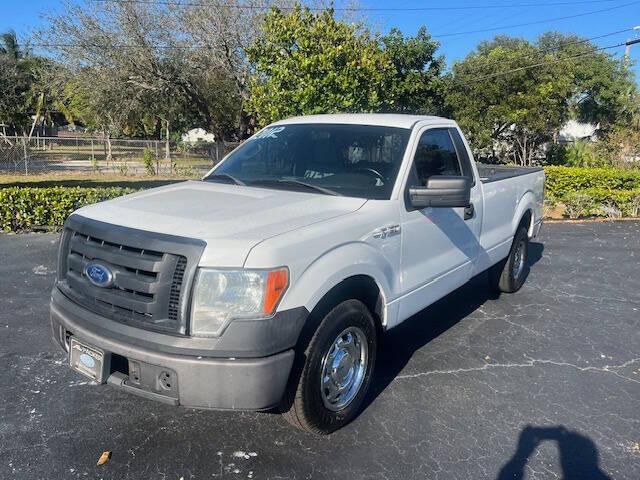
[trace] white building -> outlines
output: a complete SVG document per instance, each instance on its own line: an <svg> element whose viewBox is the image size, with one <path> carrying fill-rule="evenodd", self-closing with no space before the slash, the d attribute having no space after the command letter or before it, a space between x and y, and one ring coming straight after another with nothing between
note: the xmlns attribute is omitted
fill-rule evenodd
<svg viewBox="0 0 640 480"><path fill-rule="evenodd" d="M595 125L588 123L581 123L574 120L569 120L562 128L559 132L558 137L558 143L571 143L580 140L593 141L597 140L597 132L599 125Z"/></svg>
<svg viewBox="0 0 640 480"><path fill-rule="evenodd" d="M202 128L194 128L185 133L181 137L183 142L190 144L195 144L199 142L204 142L211 143L215 142L215 135L206 131Z"/></svg>

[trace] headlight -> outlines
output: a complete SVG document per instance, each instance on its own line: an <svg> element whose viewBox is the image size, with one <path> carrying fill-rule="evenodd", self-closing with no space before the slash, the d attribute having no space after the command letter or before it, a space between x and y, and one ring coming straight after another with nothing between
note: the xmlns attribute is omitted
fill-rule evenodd
<svg viewBox="0 0 640 480"><path fill-rule="evenodd" d="M197 274L194 289L191 312L191 333L195 336L218 336L231 320L243 318L266 318L273 314L288 285L288 268L282 268L271 270L220 270L204 268L200 268Z"/></svg>

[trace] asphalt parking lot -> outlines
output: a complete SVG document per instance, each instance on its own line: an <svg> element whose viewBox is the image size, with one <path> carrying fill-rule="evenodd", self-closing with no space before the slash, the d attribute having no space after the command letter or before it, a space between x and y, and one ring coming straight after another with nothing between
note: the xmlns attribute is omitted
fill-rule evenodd
<svg viewBox="0 0 640 480"><path fill-rule="evenodd" d="M328 437L314 437L294 430L277 415L189 410L170 407L127 395L106 386L93 386L67 368L66 359L49 338L48 297L54 279L57 236L48 234L0 235L0 406L0 479L102 478L107 479L303 478L380 479L640 479L640 222L602 223L548 224L532 247L531 274L521 292L491 299L480 277L411 319L388 335L380 355L374 389L365 411L353 424ZM95 463L104 450L113 451L111 460L99 468Z"/></svg>

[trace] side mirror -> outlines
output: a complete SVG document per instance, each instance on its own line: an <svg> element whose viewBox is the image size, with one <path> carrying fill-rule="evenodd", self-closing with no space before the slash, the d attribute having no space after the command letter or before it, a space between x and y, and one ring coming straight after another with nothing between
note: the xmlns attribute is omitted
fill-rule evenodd
<svg viewBox="0 0 640 480"><path fill-rule="evenodd" d="M467 177L455 176L433 176L428 179L425 187L413 187L409 189L410 205L415 208L418 209L429 207L465 207L469 206L470 202L471 180Z"/></svg>

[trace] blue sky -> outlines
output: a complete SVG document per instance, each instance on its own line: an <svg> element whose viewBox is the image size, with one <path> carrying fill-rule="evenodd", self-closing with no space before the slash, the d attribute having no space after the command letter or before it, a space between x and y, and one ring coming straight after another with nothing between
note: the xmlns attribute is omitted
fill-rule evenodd
<svg viewBox="0 0 640 480"><path fill-rule="evenodd" d="M534 39L541 33L550 30L575 33L585 37L594 37L640 25L640 1L621 0L460 0L361 0L358 5L364 8L424 8L481 7L473 9L414 11L369 11L363 12L372 28L384 31L395 26L407 34L413 34L422 25L426 25L430 32L441 42L441 52L445 54L448 63L462 58L481 41L489 39L499 33ZM0 32L12 28L23 36L42 23L41 13L61 11L63 2L59 0L0 0ZM634 32L626 32L593 41L599 45L604 46L616 44L634 36ZM631 55L635 62L636 77L640 80L640 43L631 48ZM458 33L487 29L496 29L492 31L454 35ZM622 56L625 47L619 47L609 51ZM581 16L554 21L547 20L580 14ZM345 4L345 0L338 0L334 4L339 8ZM534 25L511 27L509 26L535 22ZM512 5L523 5L513 9Z"/></svg>

